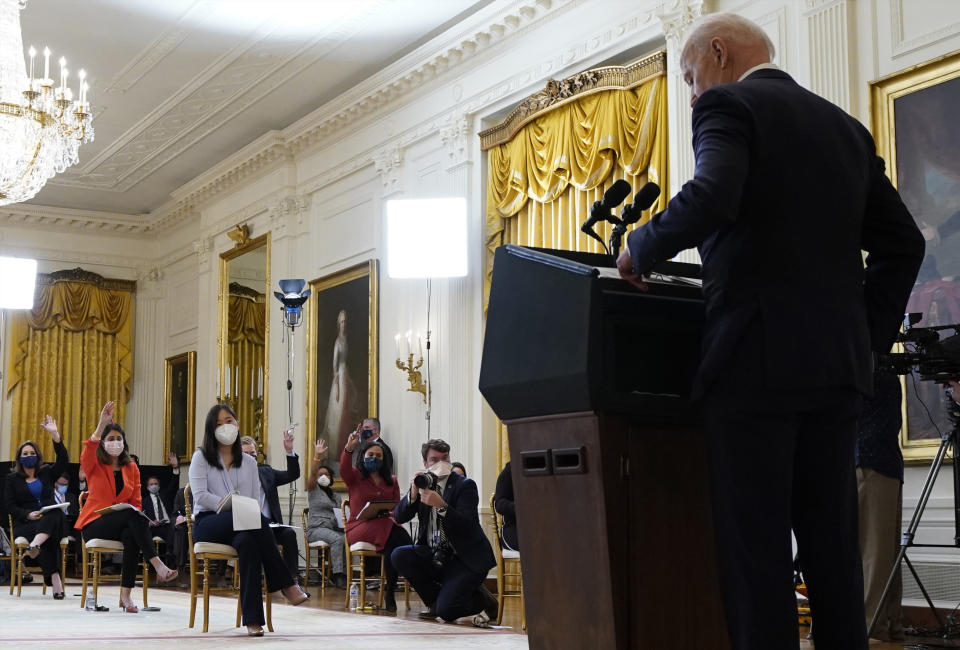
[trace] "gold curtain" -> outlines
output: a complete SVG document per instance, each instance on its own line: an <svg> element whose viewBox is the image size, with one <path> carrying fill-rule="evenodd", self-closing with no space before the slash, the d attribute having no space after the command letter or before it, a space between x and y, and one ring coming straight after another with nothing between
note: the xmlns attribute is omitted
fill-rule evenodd
<svg viewBox="0 0 960 650"><path fill-rule="evenodd" d="M596 92L563 104L529 122L509 141L489 149L486 212L486 252L484 286L484 310L488 301L494 254L497 247L509 243L531 246L603 253L600 244L580 231L580 225L588 218L590 206L618 179L627 179L635 192L647 181L656 182L664 190L649 212L645 212L640 224L665 206L668 199L667 134L667 96L665 72L661 71L633 88ZM510 457L504 428L498 422L499 462L501 468ZM605 223L596 227L597 234L608 242L612 225Z"/></svg>
<svg viewBox="0 0 960 650"><path fill-rule="evenodd" d="M11 322L11 343L8 366L7 393L13 393L11 456L22 442L29 439L38 442L46 458L52 458L53 451L49 436L38 427L45 413L56 419L65 444L73 460L78 460L82 442L95 428L101 407L106 401L113 400L117 403L115 417L122 424L125 418L125 405L129 400L133 378L134 282L105 279L95 274L76 269L70 271L38 275L33 310L14 312Z"/></svg>
<svg viewBox="0 0 960 650"><path fill-rule="evenodd" d="M262 410L263 375L265 351L266 312L265 295L231 282L228 309L228 354L231 394L236 396L234 404L241 427L252 436L260 421Z"/></svg>

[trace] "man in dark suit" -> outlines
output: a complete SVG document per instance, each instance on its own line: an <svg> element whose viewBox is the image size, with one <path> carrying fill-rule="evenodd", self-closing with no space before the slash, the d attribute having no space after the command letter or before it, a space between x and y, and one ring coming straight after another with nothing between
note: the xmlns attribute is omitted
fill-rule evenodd
<svg viewBox="0 0 960 650"><path fill-rule="evenodd" d="M165 561L169 566L174 560L174 525L173 504L176 493L179 487L179 460L175 452L169 452L168 459L171 469L171 476L167 477L165 484L161 485L160 479L155 475L148 475L143 483L144 489L142 496L142 511L149 519L150 532L152 536L162 538L164 542L163 551Z"/></svg>
<svg viewBox="0 0 960 650"><path fill-rule="evenodd" d="M270 523L278 525L273 530L277 544L281 546L284 560L294 580L298 580L299 553L297 537L294 529L283 525L282 512L277 487L291 483L299 479L301 473L298 456L293 452L293 439L292 431L288 429L283 432L283 442L287 459L287 471L277 470L265 464L258 465L261 488L261 510ZM257 443L253 438L245 436L240 440L243 452L257 459Z"/></svg>
<svg viewBox="0 0 960 650"><path fill-rule="evenodd" d="M618 266L623 277L646 290L642 275L684 249L698 246L703 263L705 322L702 358L693 393L703 404L709 453L720 578L733 648L795 648L799 646L792 578L790 530L794 530L810 595L816 648L866 649L853 451L862 394L872 391L872 353L890 350L924 253L923 238L887 177L870 135L852 116L804 89L770 63L774 46L759 26L733 14L713 14L694 27L681 55L681 73L692 89L695 174L662 212L632 232Z"/></svg>
<svg viewBox="0 0 960 650"><path fill-rule="evenodd" d="M496 563L491 547L479 523L478 510L479 497L475 482L452 471L449 444L437 438L422 444L422 455L425 469L435 477L435 487L420 489L412 481L409 491L395 507L394 516L397 522L403 524L418 516L418 535L415 545L396 547L391 556L392 563L414 588L429 609L420 614L425 618L440 618L449 622L464 616L474 616L474 625L484 626L497 614L497 601L483 585L488 572Z"/></svg>

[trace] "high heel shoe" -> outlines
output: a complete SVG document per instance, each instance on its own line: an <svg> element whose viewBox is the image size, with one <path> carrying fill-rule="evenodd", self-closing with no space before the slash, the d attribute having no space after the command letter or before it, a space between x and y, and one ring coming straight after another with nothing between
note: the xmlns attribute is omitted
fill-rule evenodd
<svg viewBox="0 0 960 650"><path fill-rule="evenodd" d="M64 600L65 598L65 594L64 592L61 592L57 593L53 593L53 599L56 600Z"/></svg>
<svg viewBox="0 0 960 650"><path fill-rule="evenodd" d="M264 637L264 632L263 627L258 625L247 625L248 632L248 636L253 637Z"/></svg>
<svg viewBox="0 0 960 650"><path fill-rule="evenodd" d="M167 573L162 575L157 571L157 581L159 584L166 583L170 582L176 579L179 575L178 570L172 569L168 569Z"/></svg>
<svg viewBox="0 0 960 650"><path fill-rule="evenodd" d="M138 613L139 611L138 607L132 604L128 605L124 605L120 600L118 604L120 609L126 613Z"/></svg>
<svg viewBox="0 0 960 650"><path fill-rule="evenodd" d="M295 595L292 597L287 594L285 589L281 592L289 605L297 606L309 599L309 595L300 589L298 585L291 586L296 590Z"/></svg>

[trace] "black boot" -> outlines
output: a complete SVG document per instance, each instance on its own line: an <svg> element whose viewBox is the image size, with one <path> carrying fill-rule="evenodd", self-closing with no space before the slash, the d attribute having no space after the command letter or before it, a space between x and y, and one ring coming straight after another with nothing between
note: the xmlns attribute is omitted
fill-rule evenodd
<svg viewBox="0 0 960 650"><path fill-rule="evenodd" d="M394 592L396 588L397 579L387 581L384 595L384 610L390 612L397 612L397 606Z"/></svg>

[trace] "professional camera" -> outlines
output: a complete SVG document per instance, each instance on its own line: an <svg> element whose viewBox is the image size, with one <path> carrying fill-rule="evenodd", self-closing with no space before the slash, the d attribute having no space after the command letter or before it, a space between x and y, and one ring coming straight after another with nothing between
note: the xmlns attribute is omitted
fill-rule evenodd
<svg viewBox="0 0 960 650"><path fill-rule="evenodd" d="M432 561L435 567L439 569L443 568L449 560L453 557L454 553L453 547L448 543L441 543L434 549Z"/></svg>
<svg viewBox="0 0 960 650"><path fill-rule="evenodd" d="M414 476L414 485L420 489L435 489L438 482L438 476L430 471Z"/></svg>
<svg viewBox="0 0 960 650"><path fill-rule="evenodd" d="M904 352L900 352L878 355L878 367L889 372L906 375L912 373L915 367L922 380L938 382L960 379L960 323L948 325L925 327L913 327L923 316L918 313L905 314L903 331L897 336L897 342L904 344ZM942 339L940 332L953 330L954 334Z"/></svg>

